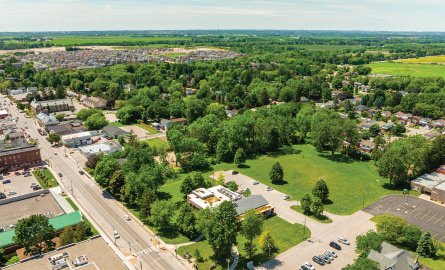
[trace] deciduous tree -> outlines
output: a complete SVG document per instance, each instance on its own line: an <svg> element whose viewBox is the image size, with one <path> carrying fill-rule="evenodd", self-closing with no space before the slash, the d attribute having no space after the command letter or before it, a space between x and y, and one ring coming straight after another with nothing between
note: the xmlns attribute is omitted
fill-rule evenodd
<svg viewBox="0 0 445 270"><path fill-rule="evenodd" d="M41 254L50 250L54 248L55 244L51 241L55 236L55 232L53 226L49 223L48 218L42 215L32 215L29 217L18 220L15 229L15 234L14 239L19 245L25 247L25 255L34 255Z"/></svg>
<svg viewBox="0 0 445 270"><path fill-rule="evenodd" d="M256 249L254 244L253 241L256 237L260 235L262 230L263 221L262 217L256 214L254 210L250 210L244 214L244 219L242 222L241 228L242 233L247 239L247 241L244 248L249 258L252 258L253 254L254 254Z"/></svg>

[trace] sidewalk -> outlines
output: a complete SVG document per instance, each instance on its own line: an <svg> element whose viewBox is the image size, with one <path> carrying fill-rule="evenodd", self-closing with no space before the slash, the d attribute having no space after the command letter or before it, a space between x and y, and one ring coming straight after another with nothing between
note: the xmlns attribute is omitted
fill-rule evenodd
<svg viewBox="0 0 445 270"><path fill-rule="evenodd" d="M62 196L62 190L60 186L56 187L54 187L49 189L49 190L51 194L58 204L63 210L66 214L71 213L75 211L73 208L65 198L65 197Z"/></svg>

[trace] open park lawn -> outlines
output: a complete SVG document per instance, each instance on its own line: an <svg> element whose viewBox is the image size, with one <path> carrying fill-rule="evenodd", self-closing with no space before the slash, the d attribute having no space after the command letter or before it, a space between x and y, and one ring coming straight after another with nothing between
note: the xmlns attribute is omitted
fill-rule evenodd
<svg viewBox="0 0 445 270"><path fill-rule="evenodd" d="M410 63L384 62L379 62L373 63L367 65L372 68L372 73L379 74L386 74L400 76L428 77L440 77L445 78L445 65L435 64Z"/></svg>
<svg viewBox="0 0 445 270"><path fill-rule="evenodd" d="M167 151L169 148L169 143L166 141L159 138L152 138L154 139L149 139L142 141L142 142L146 143L152 147L158 149L163 149Z"/></svg>
<svg viewBox="0 0 445 270"><path fill-rule="evenodd" d="M325 205L325 209L329 212L336 214L351 214L362 208L364 196L365 198L365 207L387 194L402 192L383 187L388 185L389 181L379 176L373 161L362 162L335 155L333 159L329 153L318 153L312 145L294 145L292 153L261 156L246 162L247 168L238 168L233 164L229 164L225 163L214 166L215 171L232 169L249 176L284 193L291 195L292 199L298 200L306 193L310 194L316 182L319 178L324 177L328 186L330 193L329 198L332 203ZM284 183L280 184L271 184L269 173L272 166L275 162L280 162L284 171Z"/></svg>
<svg viewBox="0 0 445 270"><path fill-rule="evenodd" d="M292 224L276 216L264 220L263 231L269 230L277 248L276 252L269 257L268 254L263 254L259 248L258 243L258 239L254 241L258 250L254 258L255 265L258 265L267 261L273 257L285 251L303 241L303 234L304 232L303 225L297 224ZM198 264L199 269L208 269L211 264L215 263L211 257L213 254L211 247L206 240L191 245L178 248L178 252L182 257L186 251L194 257L195 251L197 248L204 260L204 262ZM238 235L237 240L237 248L241 255L240 259L239 266L244 266L248 260L244 258L245 254L243 248L246 241L245 237L241 235ZM306 227L305 234L305 240L310 236L310 232ZM225 269L227 266L224 261L222 267L221 265L216 269Z"/></svg>

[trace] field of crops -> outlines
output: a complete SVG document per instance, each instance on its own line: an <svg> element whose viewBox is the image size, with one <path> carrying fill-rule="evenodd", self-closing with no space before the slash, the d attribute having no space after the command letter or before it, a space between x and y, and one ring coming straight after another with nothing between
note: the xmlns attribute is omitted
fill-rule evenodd
<svg viewBox="0 0 445 270"><path fill-rule="evenodd" d="M149 37L127 36L57 36L59 37L54 37L51 43L57 46L85 45L108 45L119 44L128 42L135 43L139 42L144 43L162 43L178 41L189 41L191 38L183 37Z"/></svg>
<svg viewBox="0 0 445 270"><path fill-rule="evenodd" d="M372 68L372 73L377 74L386 74L400 76L430 77L440 77L445 78L445 65L430 64L410 63L383 62L377 62L379 63L374 63L367 65Z"/></svg>
<svg viewBox="0 0 445 270"><path fill-rule="evenodd" d="M418 58L414 58L398 60L397 62L406 63L430 63L445 64L445 55L440 55L436 56L431 56Z"/></svg>

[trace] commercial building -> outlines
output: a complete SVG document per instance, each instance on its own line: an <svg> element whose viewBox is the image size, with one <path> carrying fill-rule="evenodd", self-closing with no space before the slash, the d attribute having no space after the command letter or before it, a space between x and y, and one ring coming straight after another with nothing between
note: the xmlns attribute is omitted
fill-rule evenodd
<svg viewBox="0 0 445 270"><path fill-rule="evenodd" d="M74 106L72 100L68 99L57 99L59 100L38 101L32 101L30 105L35 114L42 112L46 113L46 114L63 111L69 111L74 110Z"/></svg>
<svg viewBox="0 0 445 270"><path fill-rule="evenodd" d="M56 133L62 136L65 135L77 133L86 131L86 127L81 124L83 123L76 121L63 121L65 122L60 122L59 124L46 127L46 131L49 133Z"/></svg>
<svg viewBox="0 0 445 270"><path fill-rule="evenodd" d="M254 209L254 210L256 214L260 214L264 217L266 217L274 213L274 209L262 195L252 195L248 197L243 197L243 198L235 202L234 203L235 209L238 215L240 221L244 219L244 214L248 211Z"/></svg>
<svg viewBox="0 0 445 270"><path fill-rule="evenodd" d="M98 109L106 108L107 106L107 100L97 97L85 97L87 98L83 99L82 104L86 106L86 107Z"/></svg>
<svg viewBox="0 0 445 270"><path fill-rule="evenodd" d="M431 196L431 200L444 204L445 202L445 182L440 183L442 184L437 185L432 189Z"/></svg>
<svg viewBox="0 0 445 270"><path fill-rule="evenodd" d="M88 157L91 155L96 155L103 154L107 155L118 151L122 149L122 147L118 142L112 141L108 141L108 142L92 144L90 145L79 147L80 152L85 156Z"/></svg>
<svg viewBox="0 0 445 270"><path fill-rule="evenodd" d="M425 174L411 181L411 188L425 194L431 195L434 187L444 182L445 182L445 175L435 172L431 173Z"/></svg>
<svg viewBox="0 0 445 270"><path fill-rule="evenodd" d="M35 146L26 146L17 148L4 150L0 152L0 170L3 171L18 170L27 167L37 166L41 164L41 160L40 149Z"/></svg>
<svg viewBox="0 0 445 270"><path fill-rule="evenodd" d="M61 139L62 143L67 147L71 147L75 148L81 146L88 145L92 143L92 137L96 135L95 132L94 132L86 131L88 132L84 132L66 135L62 136Z"/></svg>
<svg viewBox="0 0 445 270"><path fill-rule="evenodd" d="M3 110L0 110L0 119L4 119L9 116L9 114L5 109L1 109Z"/></svg>

